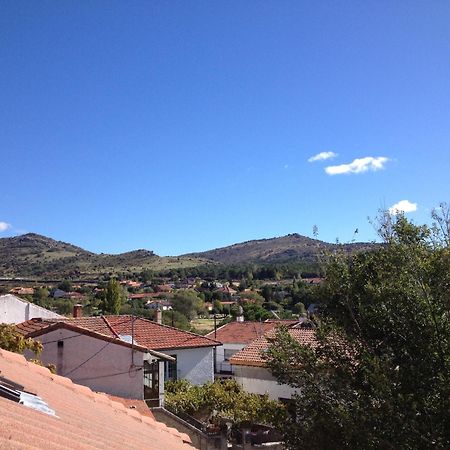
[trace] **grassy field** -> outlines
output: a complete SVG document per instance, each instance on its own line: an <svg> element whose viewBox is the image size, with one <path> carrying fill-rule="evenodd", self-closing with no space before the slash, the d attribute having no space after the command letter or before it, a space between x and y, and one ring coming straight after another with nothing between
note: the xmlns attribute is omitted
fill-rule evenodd
<svg viewBox="0 0 450 450"><path fill-rule="evenodd" d="M197 330L201 333L207 333L213 330L214 328L214 319L195 319L191 321L191 325Z"/></svg>

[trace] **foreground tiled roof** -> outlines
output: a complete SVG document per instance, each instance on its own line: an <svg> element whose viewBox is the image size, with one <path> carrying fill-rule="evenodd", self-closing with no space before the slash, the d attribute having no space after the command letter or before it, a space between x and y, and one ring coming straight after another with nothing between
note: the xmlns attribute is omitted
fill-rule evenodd
<svg viewBox="0 0 450 450"><path fill-rule="evenodd" d="M147 405L144 400L138 399L130 399L119 397L109 394L106 395L113 401L123 404L126 408L134 410L140 413L141 415L155 419L153 414Z"/></svg>
<svg viewBox="0 0 450 450"><path fill-rule="evenodd" d="M52 374L46 368L27 362L23 356L0 349L0 370L1 376L21 385L28 391L35 393L55 411L56 417L41 412L4 398L0 396L0 449L46 449L50 450L85 449L162 449L166 450L191 449L189 437L156 421L150 417L144 416L135 410L113 401L106 395L92 392L89 388L72 383L69 379Z"/></svg>
<svg viewBox="0 0 450 450"><path fill-rule="evenodd" d="M235 354L230 359L230 363L233 365L238 365L251 366L264 367L265 363L263 355L270 345L268 339L275 335L275 330L271 330L263 336L254 341L246 347ZM308 345L315 346L316 342L315 337L315 329L305 328L303 329L289 329L288 331L291 336L302 345Z"/></svg>
<svg viewBox="0 0 450 450"><path fill-rule="evenodd" d="M61 320L65 323L113 338L117 338L121 335L133 335L136 343L141 346L154 350L165 350L179 348L208 347L221 344L210 338L156 323L147 319L139 318L128 315L121 316L107 316L72 318L65 318ZM18 330L27 335L33 336L38 334L43 329L55 323L55 320L42 320L41 322L37 321L30 321L17 325Z"/></svg>

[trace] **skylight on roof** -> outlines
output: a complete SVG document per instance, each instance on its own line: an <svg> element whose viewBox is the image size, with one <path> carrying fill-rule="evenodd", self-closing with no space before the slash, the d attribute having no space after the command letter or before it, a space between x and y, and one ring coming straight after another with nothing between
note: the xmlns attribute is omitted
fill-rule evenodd
<svg viewBox="0 0 450 450"><path fill-rule="evenodd" d="M8 399L28 407L39 411L52 416L57 417L55 411L48 406L42 399L36 395L28 393L23 391L23 387L11 381L1 377L0 382L0 396Z"/></svg>
<svg viewBox="0 0 450 450"><path fill-rule="evenodd" d="M123 335L119 334L119 338L123 341L128 343L131 344L139 345L135 339L133 339L131 335Z"/></svg>
<svg viewBox="0 0 450 450"><path fill-rule="evenodd" d="M48 406L40 397L24 392L20 392L20 398L19 403L27 407L40 411L44 413L52 416L57 417L55 411Z"/></svg>

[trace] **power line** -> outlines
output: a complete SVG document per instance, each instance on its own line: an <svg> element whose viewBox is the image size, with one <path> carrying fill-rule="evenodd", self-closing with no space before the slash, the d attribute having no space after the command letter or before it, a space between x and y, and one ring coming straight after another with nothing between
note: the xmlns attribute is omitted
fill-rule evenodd
<svg viewBox="0 0 450 450"><path fill-rule="evenodd" d="M128 374L132 372L138 372L144 369L142 368L144 367L136 367L138 368L131 369L127 371L102 375L97 376L93 377L81 378L74 379L73 381L77 382L103 378L111 377L126 374ZM66 376L68 375L63 375Z"/></svg>
<svg viewBox="0 0 450 450"><path fill-rule="evenodd" d="M91 360L107 347L107 346L113 342L113 340L112 340L108 342L90 357L86 360L68 372L63 375L66 377L72 373L77 370L85 364Z"/></svg>
<svg viewBox="0 0 450 450"><path fill-rule="evenodd" d="M114 336L115 337L111 337L109 341L97 351L87 359L78 365L68 372L63 375L66 376L66 377L74 372L91 360L107 347L109 345L114 342L119 341L121 341L121 339ZM128 322L128 320L124 321L120 323L119 321L118 325ZM72 338L77 336L71 336L66 338L64 338L67 339ZM55 341L53 342L57 342L65 339L63 338ZM77 335L80 336L84 334L80 333ZM45 342L45 344L51 343L49 342Z"/></svg>

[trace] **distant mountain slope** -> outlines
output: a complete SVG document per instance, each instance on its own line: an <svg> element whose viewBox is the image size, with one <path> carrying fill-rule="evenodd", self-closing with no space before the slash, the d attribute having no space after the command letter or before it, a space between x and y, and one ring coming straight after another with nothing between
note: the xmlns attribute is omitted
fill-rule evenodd
<svg viewBox="0 0 450 450"><path fill-rule="evenodd" d="M115 255L93 253L76 246L33 233L20 236L0 239L0 277L40 277L61 279L67 277L96 277L107 273L130 272L139 272L145 269L159 269L196 266L204 262L191 257L160 257L147 250L137 250Z"/></svg>
<svg viewBox="0 0 450 450"><path fill-rule="evenodd" d="M374 244L360 243L337 245L295 234L274 238L249 241L208 251L188 254L177 257L161 257L148 250L137 250L115 255L111 254L97 254L73 245L33 233L20 236L0 239L0 278L15 278L20 277L56 279L71 278L97 278L106 274L138 273L145 269L162 270L174 268L185 268L197 266L210 262L220 263L225 265L253 263L258 264L300 261L306 264L317 264L319 255L323 252L331 252L338 248L347 252L351 252L367 248L372 248Z"/></svg>
<svg viewBox="0 0 450 450"><path fill-rule="evenodd" d="M296 260L300 260L306 263L316 263L318 255L324 251L333 251L339 249L351 252L367 248L372 248L375 244L363 243L341 244L331 244L318 240L309 238L295 233L281 237L248 241L229 246L203 252L191 253L183 256L207 259L224 264L240 264L252 262L257 263L278 263Z"/></svg>

